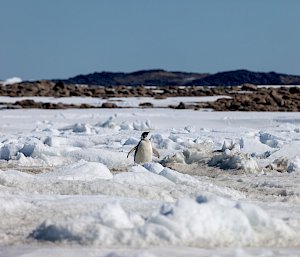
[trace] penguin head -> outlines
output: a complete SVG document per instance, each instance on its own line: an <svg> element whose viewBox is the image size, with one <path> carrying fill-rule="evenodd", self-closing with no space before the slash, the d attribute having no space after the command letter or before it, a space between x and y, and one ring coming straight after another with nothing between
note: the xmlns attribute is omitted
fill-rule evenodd
<svg viewBox="0 0 300 257"><path fill-rule="evenodd" d="M141 138L142 140L146 138L150 132L143 132L141 136Z"/></svg>

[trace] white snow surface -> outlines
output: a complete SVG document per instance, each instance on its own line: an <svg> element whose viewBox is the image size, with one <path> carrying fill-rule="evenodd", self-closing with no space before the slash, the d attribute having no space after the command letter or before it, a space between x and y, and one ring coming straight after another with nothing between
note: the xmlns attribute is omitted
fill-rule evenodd
<svg viewBox="0 0 300 257"><path fill-rule="evenodd" d="M154 99L151 97L128 97L124 98L120 97L120 98L117 97L105 99L93 97L62 97L58 98L52 97L18 97L0 96L0 102L7 103L13 103L17 101L28 99L38 102L62 103L67 104L78 104L76 105L84 104L88 104L96 106L100 106L106 102L111 102L115 103L118 107L139 107L140 104L149 102L153 104L154 107L167 107L171 105L177 106L181 101L188 104L193 104L201 102L215 101L221 98L231 98L227 96L213 96L191 97L169 97L165 99ZM8 84L9 82L3 82Z"/></svg>
<svg viewBox="0 0 300 257"><path fill-rule="evenodd" d="M4 85L8 85L10 84L21 83L22 81L22 79L18 77L13 77L6 79L7 80L0 82Z"/></svg>
<svg viewBox="0 0 300 257"><path fill-rule="evenodd" d="M0 256L189 256L299 256L300 233L300 113L260 113L202 112L190 110L155 109L105 109L27 110L1 110L0 115L1 120L0 129ZM160 158L154 157L152 162L135 166L132 155L127 159L127 152L138 143L142 131L148 131L153 145L160 153Z"/></svg>

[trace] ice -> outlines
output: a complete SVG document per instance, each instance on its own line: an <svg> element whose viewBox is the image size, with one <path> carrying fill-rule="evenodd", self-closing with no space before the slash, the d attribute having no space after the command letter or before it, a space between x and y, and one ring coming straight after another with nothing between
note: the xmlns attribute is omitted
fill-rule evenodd
<svg viewBox="0 0 300 257"><path fill-rule="evenodd" d="M277 137L271 134L266 132L260 131L259 136L259 140L260 138L261 143L265 144L271 147L272 148L278 148L279 146L279 142Z"/></svg>
<svg viewBox="0 0 300 257"><path fill-rule="evenodd" d="M216 166L220 168L225 170L240 169L250 172L256 172L259 170L257 162L251 157L242 153L238 152L236 154L233 150L233 152L228 149L226 149L223 153L213 156L209 162L208 163L209 166Z"/></svg>
<svg viewBox="0 0 300 257"><path fill-rule="evenodd" d="M191 176L187 174L183 174L169 168L165 168L158 174L165 177L176 184L193 185L197 185L197 180Z"/></svg>
<svg viewBox="0 0 300 257"><path fill-rule="evenodd" d="M204 142L200 144L195 144L188 148L183 151L183 155L184 157L185 163L189 164L202 162L206 160L211 155L212 151L212 145L208 143Z"/></svg>
<svg viewBox="0 0 300 257"><path fill-rule="evenodd" d="M241 151L245 153L249 153L251 156L264 157L269 157L266 155L269 155L276 150L273 148L266 144L263 144L257 137L253 136L253 137L246 136L241 139L242 142Z"/></svg>
<svg viewBox="0 0 300 257"><path fill-rule="evenodd" d="M74 124L72 131L76 133L85 133L89 134L91 133L91 129L89 125L87 124L78 123Z"/></svg>
<svg viewBox="0 0 300 257"><path fill-rule="evenodd" d="M18 77L12 77L10 78L9 78L2 82L4 83L2 83L4 86L7 85L18 83L21 83L22 81L22 79Z"/></svg>
<svg viewBox="0 0 300 257"><path fill-rule="evenodd" d="M145 122L141 122L137 121L133 122L133 127L136 131L137 130L141 131L154 129L151 124L150 120L146 120Z"/></svg>
<svg viewBox="0 0 300 257"><path fill-rule="evenodd" d="M158 149L169 149L178 150L184 148L181 145L166 137L160 134L153 134L151 137L152 142L155 144Z"/></svg>
<svg viewBox="0 0 300 257"><path fill-rule="evenodd" d="M144 168L153 173L158 174L165 168L161 165L162 164L151 162L153 163L145 163L143 166Z"/></svg>
<svg viewBox="0 0 300 257"><path fill-rule="evenodd" d="M160 187L172 185L174 184L169 180L164 177L165 176L160 176L153 173L149 172L144 168L141 165L139 171L135 170L134 172L126 172L120 173L115 175L113 179L116 182L124 184L134 184L148 186L162 186Z"/></svg>
<svg viewBox="0 0 300 257"><path fill-rule="evenodd" d="M84 160L81 160L77 162L61 168L57 170L50 173L47 173L41 174L41 176L51 178L55 177L56 178L60 180L79 180L90 181L98 179L112 179L113 177L112 173L109 170L104 164L96 162L88 162Z"/></svg>
<svg viewBox="0 0 300 257"><path fill-rule="evenodd" d="M296 156L295 158L291 160L287 168L287 171L290 172L300 172L300 157Z"/></svg>
<svg viewBox="0 0 300 257"><path fill-rule="evenodd" d="M7 143L9 144L5 144L1 147L0 154L0 158L4 160L9 160L13 158L17 154L18 150L19 150L17 145L14 143Z"/></svg>
<svg viewBox="0 0 300 257"><path fill-rule="evenodd" d="M51 244L52 256L67 252L76 257L92 253L96 256L134 256L146 249L147 253L159 256L261 256L265 253L283 256L300 255L292 249L298 249L300 245L300 209L299 162L300 136L298 132L300 118L298 113L256 113L204 112L191 110L121 108L117 109L24 110L2 110L0 114L1 121L0 128L0 199L1 227L0 240L1 250L4 256L45 256ZM151 143L159 150L161 157L143 165L135 165L132 157L127 158L128 151L137 144L143 130L150 131Z"/></svg>
<svg viewBox="0 0 300 257"><path fill-rule="evenodd" d="M152 215L146 220L138 215L133 216L126 212L119 203L107 204L100 210L88 216L84 215L61 220L51 221L47 220L42 223L29 235L37 240L56 241L68 240L69 241L77 241L83 244L91 244L105 246L121 245L142 246L146 244L153 245L164 245L167 243L173 245L185 245L202 247L205 246L227 246L238 243L240 246L268 244L273 241L278 242L284 238L291 240L295 236L295 232L288 228L282 221L271 218L267 213L257 206L249 204L242 204L223 201L212 196L204 201L198 201L191 199L180 199L174 204L163 204L158 211L154 211Z"/></svg>
<svg viewBox="0 0 300 257"><path fill-rule="evenodd" d="M98 123L94 126L97 126L105 128L109 128L113 129L117 127L116 120L116 116L118 115L112 115L114 116L110 116L105 122L101 123Z"/></svg>
<svg viewBox="0 0 300 257"><path fill-rule="evenodd" d="M139 141L138 139L130 137L131 138L129 138L125 141L123 145L137 145Z"/></svg>

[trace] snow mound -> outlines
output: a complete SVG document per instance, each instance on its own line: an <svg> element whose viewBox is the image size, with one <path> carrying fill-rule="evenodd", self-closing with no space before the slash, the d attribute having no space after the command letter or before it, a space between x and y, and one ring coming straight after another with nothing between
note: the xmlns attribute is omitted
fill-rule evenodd
<svg viewBox="0 0 300 257"><path fill-rule="evenodd" d="M168 179L176 184L187 185L191 186L195 186L199 184L197 180L191 176L187 174L183 174L169 168L165 168L158 174Z"/></svg>
<svg viewBox="0 0 300 257"><path fill-rule="evenodd" d="M212 144L205 142L204 142L200 144L196 144L184 150L183 153L185 159L185 163L189 164L202 162L206 160L210 155L211 157L212 148Z"/></svg>
<svg viewBox="0 0 300 257"><path fill-rule="evenodd" d="M141 131L150 130L154 129L154 128L151 123L150 120L145 120L147 121L138 121L130 122L126 121L121 124L120 125L121 130L136 130Z"/></svg>
<svg viewBox="0 0 300 257"><path fill-rule="evenodd" d="M32 155L36 147L43 145L43 144L39 139L33 138L21 138L17 140L14 139L10 140L2 145L0 149L0 159L7 160L18 159L18 157L20 153L27 157Z"/></svg>
<svg viewBox="0 0 300 257"><path fill-rule="evenodd" d="M19 146L12 142L5 144L1 147L0 152L0 159L7 160L7 161L11 159L15 156L16 156L19 150L20 146Z"/></svg>
<svg viewBox="0 0 300 257"><path fill-rule="evenodd" d="M182 152L178 152L174 154L175 155L169 156L170 155L165 156L163 160L161 161L163 164L174 163L180 163L184 164L185 162L185 157Z"/></svg>
<svg viewBox="0 0 300 257"><path fill-rule="evenodd" d="M227 149L226 151L220 154L218 154L212 157L208 163L208 165L214 167L218 167L225 170L234 169L240 169L244 170L248 172L255 172L259 170L257 162L251 157L245 154L241 153L233 153Z"/></svg>
<svg viewBox="0 0 300 257"><path fill-rule="evenodd" d="M91 129L90 125L81 123L78 123L74 124L72 131L76 133L85 133L89 134L91 133Z"/></svg>
<svg viewBox="0 0 300 257"><path fill-rule="evenodd" d="M18 166L29 167L43 167L47 164L46 163L44 160L40 159L35 159L31 157L27 157L22 153L18 153L18 155L16 157L17 164Z"/></svg>
<svg viewBox="0 0 300 257"><path fill-rule="evenodd" d="M278 148L280 145L277 137L271 134L266 132L260 131L259 134L259 138L260 142L267 145L272 148Z"/></svg>
<svg viewBox="0 0 300 257"><path fill-rule="evenodd" d="M17 83L21 83L22 81L22 79L18 77L13 77L11 78L6 79L2 84L5 85L3 86Z"/></svg>
<svg viewBox="0 0 300 257"><path fill-rule="evenodd" d="M143 167L149 171L156 174L159 174L164 168L161 164L152 162L151 163L147 163L143 164Z"/></svg>
<svg viewBox="0 0 300 257"><path fill-rule="evenodd" d="M65 141L62 137L57 139L53 138L51 140L51 144L57 145L61 145L64 147L51 147L47 145L37 145L32 153L31 157L41 159L48 163L52 166L58 165L62 162L71 161L78 161L82 159L88 162L95 162L102 163L109 168L119 167L124 167L130 164L130 160L126 158L126 154L122 152L114 152L107 149L101 148L102 149L94 148L85 148L84 146L86 141L86 145L90 144L88 140L84 141L72 140L68 143L76 145L77 146L64 146ZM80 144L83 147L79 147ZM52 140L55 139L55 141Z"/></svg>
<svg viewBox="0 0 300 257"><path fill-rule="evenodd" d="M44 143L44 144L49 146L58 148L63 146L66 147L66 146L73 147L86 148L94 146L92 142L90 140L86 140L86 138L77 137L73 138L67 137L62 135L56 136L58 135L53 135L45 138Z"/></svg>
<svg viewBox="0 0 300 257"><path fill-rule="evenodd" d="M256 137L243 137L240 139L241 145L241 151L245 153L249 153L252 157L266 158L271 155L272 151L273 152L277 150L273 148L268 145L263 143Z"/></svg>
<svg viewBox="0 0 300 257"><path fill-rule="evenodd" d="M295 158L291 160L288 166L287 172L288 171L289 172L300 172L300 157L296 156Z"/></svg>
<svg viewBox="0 0 300 257"><path fill-rule="evenodd" d="M172 182L163 176L160 176L153 173L149 172L144 168L141 166L138 167L138 172L136 167L134 172L124 172L116 174L113 179L114 181L115 182L123 184L141 185L148 186L161 186L159 187L174 185Z"/></svg>
<svg viewBox="0 0 300 257"><path fill-rule="evenodd" d="M160 134L155 134L151 136L151 139L152 141L158 149L166 149L179 150L183 148L179 143L175 142L171 139Z"/></svg>
<svg viewBox="0 0 300 257"><path fill-rule="evenodd" d="M155 210L148 218L144 219L139 214L126 212L119 203L108 204L96 212L57 220L46 220L29 235L39 241L72 241L79 242L83 244L91 244L103 246L126 245L137 247L149 245L179 245L199 247L249 246L268 246L272 245L277 246L284 241L293 240L296 234L283 220L272 218L264 211L259 207L255 205L232 201L212 195L208 197L200 195L196 200L190 199L180 199L174 204L167 203L162 205L159 210Z"/></svg>
<svg viewBox="0 0 300 257"><path fill-rule="evenodd" d="M284 157L278 158L268 165L267 168L269 168L272 170L274 170L280 172L299 172L300 170L300 158L297 156L296 156L290 160L288 158Z"/></svg>
<svg viewBox="0 0 300 257"><path fill-rule="evenodd" d="M89 162L82 160L80 160L80 161L59 169L55 171L41 174L39 176L43 177L54 178L60 180L71 180L92 181L98 179L112 179L113 177L112 173L110 171L104 164L95 162Z"/></svg>
<svg viewBox="0 0 300 257"><path fill-rule="evenodd" d="M139 141L138 139L131 137L129 138L125 141L123 145L137 145Z"/></svg>
<svg viewBox="0 0 300 257"><path fill-rule="evenodd" d="M91 134L91 126L89 124L79 123L75 123L75 124L59 129L61 131L66 131L70 130L75 133L82 133Z"/></svg>
<svg viewBox="0 0 300 257"><path fill-rule="evenodd" d="M114 116L110 116L105 122L101 123L101 122L96 124L95 126L97 127L108 128L113 129L117 127L116 118L117 115L112 115Z"/></svg>

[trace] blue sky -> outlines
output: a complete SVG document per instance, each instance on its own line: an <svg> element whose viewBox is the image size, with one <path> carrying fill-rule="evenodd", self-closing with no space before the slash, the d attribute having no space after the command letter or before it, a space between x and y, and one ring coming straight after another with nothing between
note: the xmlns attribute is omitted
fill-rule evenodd
<svg viewBox="0 0 300 257"><path fill-rule="evenodd" d="M14 76L19 76L24 79L66 78L71 76L99 71L119 71L128 72L138 70L159 68L176 71L206 72L212 73L237 69L247 69L255 71L273 71L292 74L300 74L300 1L294 0L159 0L0 0L0 29L1 33L0 54L0 78L3 79Z"/></svg>

